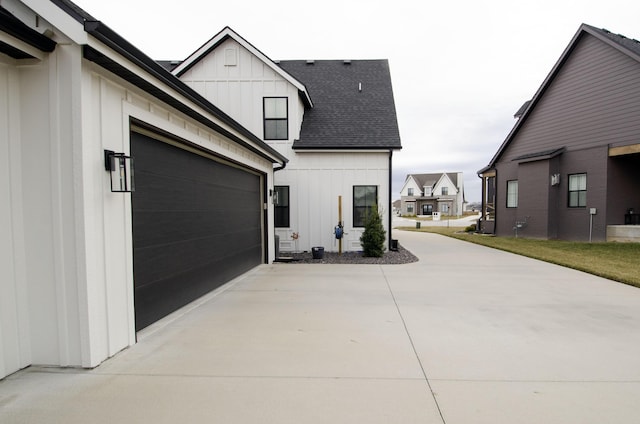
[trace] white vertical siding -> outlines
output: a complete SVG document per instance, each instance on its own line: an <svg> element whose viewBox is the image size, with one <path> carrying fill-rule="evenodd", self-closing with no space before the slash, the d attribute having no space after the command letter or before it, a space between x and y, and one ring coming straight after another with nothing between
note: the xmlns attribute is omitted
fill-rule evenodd
<svg viewBox="0 0 640 424"><path fill-rule="evenodd" d="M292 139L298 136L304 108L299 99L297 89L250 52L230 38L219 46L182 75L181 80L259 137L263 137L263 126L262 97L267 96L285 96L289 98L289 132ZM225 53L226 49L233 49L237 51L239 60L236 66L225 66Z"/></svg>
<svg viewBox="0 0 640 424"><path fill-rule="evenodd" d="M276 185L289 185L291 206L290 227L286 229L276 229L276 233L280 236L282 251L310 251L313 246L322 246L328 251L338 251L338 245L334 235L334 228L338 223L338 197L342 195L342 209L345 234L343 240L343 251L361 250L360 237L364 229L353 227L353 185L372 185L378 187L378 201L385 214L389 214L388 171L388 153L364 152L346 152L344 153L297 153L292 156L290 164L282 171L276 172ZM295 243L291 237L293 232L299 233L299 239ZM388 233L388 223L386 218L383 223Z"/></svg>
<svg viewBox="0 0 640 424"><path fill-rule="evenodd" d="M0 62L0 265L3 275L0 279L0 378L31 364L28 331L29 333L27 298L23 215L20 142L20 118L17 110L20 104L18 71L10 64Z"/></svg>
<svg viewBox="0 0 640 424"><path fill-rule="evenodd" d="M129 153L129 119L134 117L239 163L243 163L266 174L270 185L273 177L272 163L242 148L208 129L190 121L150 96L131 86L125 86L110 73L84 60L79 46L70 44L59 46L41 62L17 67L8 59L0 63L0 268L4 272L0 284L0 378L31 364L92 367L124 348L135 343L130 195L110 192L109 175L104 169L104 149ZM269 231L269 246L273 245L273 227Z"/></svg>

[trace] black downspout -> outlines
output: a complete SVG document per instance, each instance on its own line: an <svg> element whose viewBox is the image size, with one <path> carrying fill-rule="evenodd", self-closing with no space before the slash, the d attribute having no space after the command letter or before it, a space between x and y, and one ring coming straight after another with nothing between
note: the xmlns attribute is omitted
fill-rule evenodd
<svg viewBox="0 0 640 424"><path fill-rule="evenodd" d="M388 222L389 233L388 240L388 250L391 250L392 244L392 227L393 211L392 188L392 162L393 150L389 150L389 177L388 186L389 184L388 191L389 189L388 197L389 201Z"/></svg>

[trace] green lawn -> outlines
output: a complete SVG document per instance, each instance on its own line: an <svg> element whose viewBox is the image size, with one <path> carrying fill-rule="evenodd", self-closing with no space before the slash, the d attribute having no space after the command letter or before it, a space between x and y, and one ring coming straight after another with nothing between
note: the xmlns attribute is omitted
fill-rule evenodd
<svg viewBox="0 0 640 424"><path fill-rule="evenodd" d="M507 237L495 237L463 232L464 228L424 227L418 230L413 227L399 227L403 230L436 233L462 240L526 256L579 270L634 286L640 287L640 243L573 242L554 240L541 240Z"/></svg>

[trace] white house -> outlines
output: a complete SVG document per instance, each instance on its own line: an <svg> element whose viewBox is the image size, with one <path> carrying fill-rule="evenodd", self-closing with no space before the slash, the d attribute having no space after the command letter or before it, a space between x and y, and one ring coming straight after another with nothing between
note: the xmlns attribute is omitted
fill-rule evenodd
<svg viewBox="0 0 640 424"><path fill-rule="evenodd" d="M261 138L289 160L286 167L275 169L275 193L271 200L276 204L275 225L281 251L308 251L315 246L322 246L327 250L339 250L335 234L336 225L343 225L342 250L362 250L359 239L364 229L364 218L374 204L379 206L389 239L391 224L391 188L390 181L393 151L401 148L388 62L384 60L273 61L227 26L183 62L164 63L180 79Z"/></svg>
<svg viewBox="0 0 640 424"><path fill-rule="evenodd" d="M102 23L67 0L0 0L0 222L0 378L31 364L93 367L136 341L136 331L249 269L274 259L273 193L275 170L285 167L287 158L255 135ZM130 156L134 156L135 191L131 192L131 167Z"/></svg>
<svg viewBox="0 0 640 424"><path fill-rule="evenodd" d="M435 212L439 212L444 215L457 216L462 216L465 201L464 194L464 184L463 173L459 172L452 173L440 173L408 174L400 193L401 197L401 202L400 213L403 215L431 215Z"/></svg>

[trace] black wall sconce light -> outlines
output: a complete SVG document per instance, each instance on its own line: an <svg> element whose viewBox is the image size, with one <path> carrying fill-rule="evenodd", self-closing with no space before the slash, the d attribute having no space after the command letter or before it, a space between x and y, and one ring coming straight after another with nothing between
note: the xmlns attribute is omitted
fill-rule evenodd
<svg viewBox="0 0 640 424"><path fill-rule="evenodd" d="M134 192L134 180L133 176L134 172L132 158L121 153L116 153L106 149L104 152L105 165L105 169L110 172L111 188L111 192Z"/></svg>

